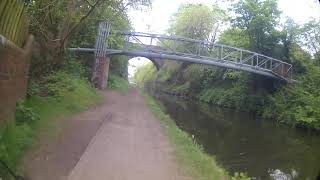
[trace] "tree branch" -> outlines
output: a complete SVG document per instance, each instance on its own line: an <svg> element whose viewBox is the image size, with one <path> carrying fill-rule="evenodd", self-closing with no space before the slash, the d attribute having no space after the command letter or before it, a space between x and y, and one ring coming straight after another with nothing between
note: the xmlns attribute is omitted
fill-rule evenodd
<svg viewBox="0 0 320 180"><path fill-rule="evenodd" d="M94 7L93 6L88 0L84 0L88 3L86 4L89 4L90 7Z"/></svg>
<svg viewBox="0 0 320 180"><path fill-rule="evenodd" d="M99 4L102 0L97 0L94 5L92 5L90 10L87 13L87 14L82 17L81 18L79 22L75 25L74 25L63 39L61 42L60 47L61 51L64 47L64 44L67 38L68 39L72 34L73 33L74 33L83 21L89 17L89 16L93 11Z"/></svg>

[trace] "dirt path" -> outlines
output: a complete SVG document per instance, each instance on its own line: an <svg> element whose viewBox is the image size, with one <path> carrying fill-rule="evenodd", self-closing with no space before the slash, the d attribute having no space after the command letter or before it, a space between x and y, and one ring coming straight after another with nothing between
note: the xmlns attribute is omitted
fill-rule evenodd
<svg viewBox="0 0 320 180"><path fill-rule="evenodd" d="M72 118L72 120L79 124L84 120L84 125L78 125L82 128L74 127L65 128L69 132L64 132L63 139L47 149L52 149L50 158L44 159L44 162L32 160L29 176L34 180L68 179L69 180L182 180L191 179L181 175L172 155L171 154L173 150L167 138L164 134L160 124L151 113L136 89L130 89L126 95L115 92L103 92L106 99L106 103L98 107L91 109ZM76 147L73 146L74 141L78 142ZM88 146L88 138L91 140ZM86 144L86 149L82 146ZM88 128L84 128L87 124Z"/></svg>

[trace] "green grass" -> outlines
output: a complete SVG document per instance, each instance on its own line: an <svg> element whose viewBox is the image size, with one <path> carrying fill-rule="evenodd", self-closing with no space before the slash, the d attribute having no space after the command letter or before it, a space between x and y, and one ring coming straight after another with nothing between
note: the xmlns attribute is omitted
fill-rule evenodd
<svg viewBox="0 0 320 180"><path fill-rule="evenodd" d="M179 164L181 165L182 171L184 173L191 176L195 179L200 180L213 180L236 179L247 179L244 174L238 174L233 177L229 176L225 170L218 166L214 158L210 156L204 152L201 146L197 145L189 135L185 132L179 129L173 120L168 115L163 112L160 105L151 97L147 95L144 95L147 104L151 110L155 115L162 123L167 135L170 139L171 143L175 145L175 155Z"/></svg>
<svg viewBox="0 0 320 180"><path fill-rule="evenodd" d="M108 80L108 87L109 89L119 91L125 93L127 92L129 87L129 83L128 80L125 79L119 76L110 74Z"/></svg>
<svg viewBox="0 0 320 180"><path fill-rule="evenodd" d="M17 171L20 162L28 149L30 149L33 145L37 145L39 139L45 137L49 140L58 135L61 129L61 123L64 118L65 117L84 110L102 101L103 98L91 87L87 81L72 77L68 77L73 84L72 89L64 90L59 95L61 96L55 96L41 97L37 95L27 98L23 104L23 106L32 109L38 120L31 122L26 119L24 123L22 122L17 123L13 120L9 121L4 127L0 128L0 159L4 161L15 171ZM0 178L9 179L8 173L0 164Z"/></svg>
<svg viewBox="0 0 320 180"><path fill-rule="evenodd" d="M169 115L165 114L158 103L151 97L147 95L144 95L147 104L153 113L161 122L171 142L175 147L175 156L178 162L181 167L181 171L186 174L198 180L223 180L227 179L236 180L249 180L250 178L246 177L246 175L242 173L236 173L235 176L229 176L227 172L216 163L214 157L210 156L203 151L202 147L195 143L191 137L185 132L180 129L171 118Z"/></svg>

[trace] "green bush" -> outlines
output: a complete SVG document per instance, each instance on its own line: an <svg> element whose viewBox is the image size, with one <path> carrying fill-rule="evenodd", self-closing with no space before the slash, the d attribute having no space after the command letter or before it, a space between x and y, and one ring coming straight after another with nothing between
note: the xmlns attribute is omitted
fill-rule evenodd
<svg viewBox="0 0 320 180"><path fill-rule="evenodd" d="M119 76L111 74L109 74L108 81L108 88L110 89L117 90L122 92L126 92L128 89L129 85L127 80Z"/></svg>
<svg viewBox="0 0 320 180"><path fill-rule="evenodd" d="M282 88L270 98L269 106L266 107L264 113L263 111L263 116L267 118L276 118L279 122L295 126L300 126L307 127L313 129L320 130L320 80L320 67L315 66L309 68L307 74L301 77L300 83L293 85L286 86Z"/></svg>
<svg viewBox="0 0 320 180"><path fill-rule="evenodd" d="M38 114L35 113L32 108L26 106L24 102L18 102L16 107L15 118L16 122L19 124L27 123L30 124L34 123L35 121L39 120L39 118Z"/></svg>
<svg viewBox="0 0 320 180"><path fill-rule="evenodd" d="M77 85L76 82L75 78L74 78L65 72L61 71L55 73L50 75L46 78L45 85L50 95L57 97L61 97L65 96L68 92L73 91L74 91Z"/></svg>
<svg viewBox="0 0 320 180"><path fill-rule="evenodd" d="M89 80L92 74L91 67L81 64L81 62L74 56L70 54L66 54L64 58L65 59L64 63L61 68L60 71L65 72L74 77L79 78L83 78Z"/></svg>
<svg viewBox="0 0 320 180"><path fill-rule="evenodd" d="M41 89L39 84L31 80L28 82L27 93L27 97L32 97L30 96L38 95L40 93Z"/></svg>

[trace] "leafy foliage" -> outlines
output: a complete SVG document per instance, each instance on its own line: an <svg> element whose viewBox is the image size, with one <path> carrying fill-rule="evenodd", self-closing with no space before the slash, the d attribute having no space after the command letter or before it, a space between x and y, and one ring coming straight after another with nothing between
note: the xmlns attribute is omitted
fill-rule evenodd
<svg viewBox="0 0 320 180"><path fill-rule="evenodd" d="M311 67L307 74L300 78L301 83L293 86L289 86L281 88L271 99L270 106L266 108L266 110L263 115L268 118L274 117L278 119L280 122L292 125L307 127L314 129L320 130L320 98L319 100L320 92L320 67Z"/></svg>
<svg viewBox="0 0 320 180"><path fill-rule="evenodd" d="M237 16L233 21L233 26L243 29L248 33L250 42L250 49L257 52L266 54L270 56L271 50L270 46L274 45L278 42L274 35L275 31L275 25L278 24L280 13L278 9L276 0L242 0L234 5L233 9Z"/></svg>
<svg viewBox="0 0 320 180"><path fill-rule="evenodd" d="M219 38L219 43L220 43L236 47L240 48L249 49L250 47L250 40L249 36L246 31L242 30L244 29L236 28L231 28L222 32L222 33Z"/></svg>
<svg viewBox="0 0 320 180"><path fill-rule="evenodd" d="M314 54L318 53L320 50L320 28L319 23L320 25L320 20L318 20L312 19L303 26L301 31L303 32L301 33L302 39L302 43Z"/></svg>
<svg viewBox="0 0 320 180"><path fill-rule="evenodd" d="M155 79L156 68L151 62L144 65L140 66L137 68L135 73L134 74L134 79L135 83L136 83L140 86L144 85L142 84L144 83Z"/></svg>
<svg viewBox="0 0 320 180"><path fill-rule="evenodd" d="M217 6L213 6L211 9L207 6L199 4L194 5L189 3L188 5L184 5L180 7L172 22L169 32L175 35L185 37L196 39L215 40L216 34L219 29L219 25L227 18L225 12Z"/></svg>
<svg viewBox="0 0 320 180"><path fill-rule="evenodd" d="M276 119L280 122L295 126L300 126L315 129L319 129L320 118L319 115L319 77L320 71L319 66L320 62L318 32L320 27L318 20L312 20L301 26L295 23L292 19L287 18L283 25L279 23L280 12L277 6L277 0L241 0L233 3L231 10L235 13L235 18L231 20L232 26L222 32L218 38L219 43L250 50L264 54L293 64L294 70L293 77L299 79L301 83L294 85L287 84L260 76L227 69L187 63L165 62L164 66L158 72L154 72L155 81L160 81L162 89L171 93L197 99L208 103L221 105L247 111L255 112L263 115L263 117ZM210 39L210 35L215 32L214 28L217 22L209 18L214 17L209 8L202 5L187 5L181 7L173 19L169 33L188 37L196 39ZM227 20L222 10L219 18L212 18L214 19ZM144 76L150 76L148 73Z"/></svg>
<svg viewBox="0 0 320 180"><path fill-rule="evenodd" d="M16 109L15 118L17 123L20 124L26 123L30 124L35 123L35 121L39 120L39 118L38 114L35 113L32 108L26 106L24 102L19 102L17 105Z"/></svg>
<svg viewBox="0 0 320 180"><path fill-rule="evenodd" d="M108 88L110 89L117 90L122 92L126 92L128 91L129 83L128 85L128 80L118 76L111 74L110 74L108 78Z"/></svg>
<svg viewBox="0 0 320 180"><path fill-rule="evenodd" d="M131 29L130 23L127 14L127 10L130 8L142 8L150 5L152 1L146 0L130 0L126 1L112 0L60 0L57 2L53 2L50 0L41 0L39 1L31 1L28 5L28 10L31 17L30 28L31 33L36 36L37 51L33 54L31 72L35 79L42 76L44 74L48 74L53 70L59 69L66 59L62 58L65 48L70 47L94 47L98 23L103 20L107 21L111 24L113 29L121 30L125 31ZM113 34L108 42L110 46L122 46L124 40L116 38Z"/></svg>

